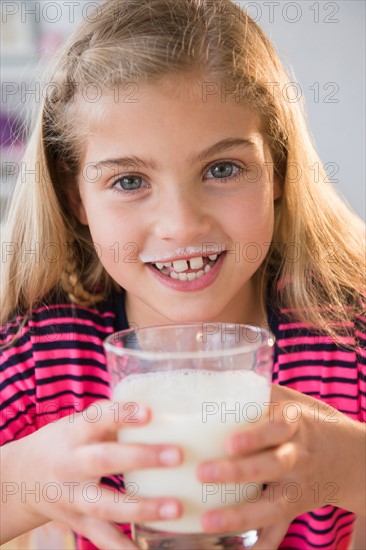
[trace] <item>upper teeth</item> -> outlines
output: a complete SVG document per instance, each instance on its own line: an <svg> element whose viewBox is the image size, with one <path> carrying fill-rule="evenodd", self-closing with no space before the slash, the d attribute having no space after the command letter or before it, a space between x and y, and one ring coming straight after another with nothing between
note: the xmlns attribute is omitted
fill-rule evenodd
<svg viewBox="0 0 366 550"><path fill-rule="evenodd" d="M195 258L191 258L189 262L190 264L191 269L199 269L204 266L203 258L201 257L197 257Z"/></svg>
<svg viewBox="0 0 366 550"><path fill-rule="evenodd" d="M188 270L189 268L194 270L198 270L203 267L204 263L202 257L195 257L188 260L176 260L172 262L159 263L155 263L156 267L161 271L164 267L168 268L172 268L177 273L182 273ZM207 257L212 261L216 260L218 255L214 254Z"/></svg>
<svg viewBox="0 0 366 550"><path fill-rule="evenodd" d="M182 272L187 271L188 267L188 262L185 260L179 260L172 262L173 268L177 273L181 273Z"/></svg>

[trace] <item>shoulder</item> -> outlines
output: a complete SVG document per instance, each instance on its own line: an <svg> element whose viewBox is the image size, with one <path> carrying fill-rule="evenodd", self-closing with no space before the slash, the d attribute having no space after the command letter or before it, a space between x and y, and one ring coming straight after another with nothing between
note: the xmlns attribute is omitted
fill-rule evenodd
<svg viewBox="0 0 366 550"><path fill-rule="evenodd" d="M56 298L52 296L46 301L37 305L29 314L15 314L0 330L0 341L2 347L10 342L10 346L4 349L19 347L24 341L30 341L34 344L47 341L57 340L71 336L75 337L79 334L84 335L109 333L114 326L115 316L112 297L91 307L80 306L69 301L66 296L62 295Z"/></svg>
<svg viewBox="0 0 366 550"><path fill-rule="evenodd" d="M360 308L359 312L355 316L354 327L355 349L356 356L359 370L359 381L361 394L365 402L365 408L366 406L366 298L362 298L360 301Z"/></svg>
<svg viewBox="0 0 366 550"><path fill-rule="evenodd" d="M115 331L115 315L112 298L93 307L83 307L72 304L66 299L62 300L60 297L39 305L28 316L16 315L0 329L0 363L2 402L0 406L1 413L0 432L2 442L25 436L47 422L54 420L72 410L83 410L91 401L108 396L108 389L103 342L107 335ZM56 415L50 417L50 410L55 411Z"/></svg>
<svg viewBox="0 0 366 550"><path fill-rule="evenodd" d="M360 298L358 306L353 310L352 320L339 327L345 331L337 340L324 333L312 330L306 323L297 321L293 311L285 310L271 310L269 316L270 328L275 337L275 356L273 374L273 382L285 385L303 393L326 402L355 419L366 420L366 327L365 302Z"/></svg>
<svg viewBox="0 0 366 550"><path fill-rule="evenodd" d="M57 300L53 299L38 305L29 315L18 314L1 327L0 336L1 370L9 372L15 370L19 372L30 372L29 368L48 367L56 363L75 362L93 352L103 354L102 342L109 334L115 331L116 314L113 305L113 297L92 307L79 306L59 296Z"/></svg>
<svg viewBox="0 0 366 550"><path fill-rule="evenodd" d="M24 318L17 316L0 328L0 366L1 380L0 429L0 437L1 445L16 438L24 436L34 431L36 383L32 342L30 336L30 327Z"/></svg>
<svg viewBox="0 0 366 550"><path fill-rule="evenodd" d="M356 346L362 349L366 349L366 298L359 298L359 308L355 316L355 320L354 325ZM364 360L365 358L365 354L363 354Z"/></svg>
<svg viewBox="0 0 366 550"><path fill-rule="evenodd" d="M278 346L285 352L291 350L293 346L299 345L299 350L307 351L313 346L317 346L317 350L332 351L341 353L348 350L354 353L359 346L365 347L366 343L366 296L357 295L352 301L346 301L347 321L340 321L340 319L330 320L324 329L314 329L307 321L306 311L301 317L298 310L282 306L280 297L282 288L277 282L277 288L267 303L267 311L269 327L276 339ZM333 332L326 329L332 327ZM338 335L333 337L333 333Z"/></svg>

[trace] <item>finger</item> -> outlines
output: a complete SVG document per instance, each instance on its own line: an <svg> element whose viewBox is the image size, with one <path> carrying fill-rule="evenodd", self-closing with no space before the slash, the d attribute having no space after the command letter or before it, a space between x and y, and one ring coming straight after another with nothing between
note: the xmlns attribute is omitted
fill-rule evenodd
<svg viewBox="0 0 366 550"><path fill-rule="evenodd" d="M79 489L75 496L74 505L74 509L83 515L117 523L126 523L164 520L169 519L173 519L181 516L183 512L182 504L176 499L168 497L152 498L144 498L139 493L139 487L133 487L133 492L120 493L103 487L96 483L87 483Z"/></svg>
<svg viewBox="0 0 366 550"><path fill-rule="evenodd" d="M271 394L270 399L272 403L286 402L305 404L312 405L314 401L314 398L302 393L297 390L278 384L271 384Z"/></svg>
<svg viewBox="0 0 366 550"><path fill-rule="evenodd" d="M151 414L150 410L146 407L139 403L133 402L115 402L108 400L101 400L93 403L82 412L77 414L75 420L72 424L72 439L75 444L94 442L104 440L116 439L116 434L118 430L124 427L138 427L145 424L150 420Z"/></svg>
<svg viewBox="0 0 366 550"><path fill-rule="evenodd" d="M280 417L271 416L267 416L259 421L256 425L234 434L227 438L225 442L225 449L230 456L242 454L249 454L264 449L277 446L293 438L298 428L298 422L291 422L286 419L288 417Z"/></svg>
<svg viewBox="0 0 366 550"><path fill-rule="evenodd" d="M142 468L157 467L175 466L181 463L183 459L182 451L179 447L171 445L124 444L112 442L106 442L104 443L85 445L76 448L73 454L73 460L68 463L69 475L75 474L76 465L78 465L79 475L84 479L98 479L104 476L111 475L117 472L128 472Z"/></svg>
<svg viewBox="0 0 366 550"><path fill-rule="evenodd" d="M71 525L72 529L91 541L99 550L134 550L138 548L129 538L122 534L121 530L117 527L109 522L85 516L81 516L77 521Z"/></svg>
<svg viewBox="0 0 366 550"><path fill-rule="evenodd" d="M279 498L268 499L268 493L267 491L262 494L261 498L255 501L247 502L232 506L226 506L220 509L209 510L202 516L201 521L203 527L206 532L213 533L243 531L247 530L264 528L284 521L288 513L287 503Z"/></svg>
<svg viewBox="0 0 366 550"><path fill-rule="evenodd" d="M201 482L265 482L276 481L284 477L289 470L293 467L297 459L297 448L295 444L291 443L284 443L278 447L239 459L230 459L215 461L207 461L199 465L197 474Z"/></svg>
<svg viewBox="0 0 366 550"><path fill-rule="evenodd" d="M257 543L253 546L253 550L276 550L278 549L288 530L290 523L288 522L281 522L277 524L266 528L265 528L260 531L259 537Z"/></svg>

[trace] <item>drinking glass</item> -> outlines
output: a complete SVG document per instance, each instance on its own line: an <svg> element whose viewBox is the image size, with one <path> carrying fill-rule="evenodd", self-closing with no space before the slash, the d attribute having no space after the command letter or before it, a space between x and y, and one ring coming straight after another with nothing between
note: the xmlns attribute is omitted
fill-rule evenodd
<svg viewBox="0 0 366 550"><path fill-rule="evenodd" d="M249 325L218 323L191 323L187 324L145 327L138 330L133 328L112 334L104 342L113 398L129 407L131 427L127 425L119 431L118 440L125 443L164 444L178 444L183 452L183 463L175 467L139 469L124 474L126 489L131 496L131 503L139 497L173 497L181 500L184 512L180 519L151 521L132 525L132 535L138 546L144 549L204 549L209 550L249 548L257 542L258 535L255 529L245 532L210 534L203 532L200 519L205 510L247 502L255 502L260 498L262 487L257 483L205 483L198 480L196 473L198 464L206 460L225 458L224 441L230 434L252 428L262 416L268 414L273 359L273 339L267 330ZM136 426L133 418L140 404L149 406L152 412L151 420L145 426Z"/></svg>

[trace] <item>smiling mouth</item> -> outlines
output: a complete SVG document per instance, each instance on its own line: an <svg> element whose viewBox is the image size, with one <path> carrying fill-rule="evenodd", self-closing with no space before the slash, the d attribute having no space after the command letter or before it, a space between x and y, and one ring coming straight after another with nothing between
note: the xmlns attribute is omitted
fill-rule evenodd
<svg viewBox="0 0 366 550"><path fill-rule="evenodd" d="M221 254L213 254L208 256L199 256L188 259L177 260L169 262L159 263L151 263L151 265L163 275L171 278L175 280L186 281L191 281L199 279L208 273L216 263Z"/></svg>

